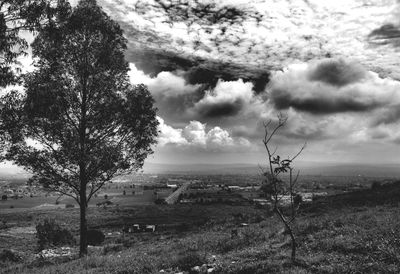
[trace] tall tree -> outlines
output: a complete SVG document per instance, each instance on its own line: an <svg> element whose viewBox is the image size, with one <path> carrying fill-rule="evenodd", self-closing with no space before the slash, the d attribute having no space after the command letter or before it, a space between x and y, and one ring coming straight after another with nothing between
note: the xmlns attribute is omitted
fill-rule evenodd
<svg viewBox="0 0 400 274"><path fill-rule="evenodd" d="M10 84L15 84L17 80L18 69L15 65L18 57L25 54L28 45L25 39L20 36L20 31L33 31L38 29L43 26L60 18L55 17L56 14L61 17L69 11L70 7L69 3L64 0L0 0L0 87L4 87Z"/></svg>
<svg viewBox="0 0 400 274"><path fill-rule="evenodd" d="M156 110L153 105L153 99L144 85L132 86L127 75L128 65L124 58L126 42L121 29L117 23L111 20L93 0L81 0L65 19L56 24L50 24L40 31L32 46L37 69L25 77L25 85L26 91L24 95L14 92L10 93L4 97L5 103L1 114L3 121L2 128L8 135L11 144L6 157L34 173L34 180L48 188L74 198L80 206L80 255L87 254L87 230L86 211L89 201L100 188L118 174L135 171L142 167L145 158L152 150L151 146L156 143L157 129Z"/></svg>

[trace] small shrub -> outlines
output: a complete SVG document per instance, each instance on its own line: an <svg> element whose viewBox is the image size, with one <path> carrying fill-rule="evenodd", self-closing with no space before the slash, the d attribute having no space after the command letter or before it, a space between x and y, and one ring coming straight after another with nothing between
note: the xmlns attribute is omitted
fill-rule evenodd
<svg viewBox="0 0 400 274"><path fill-rule="evenodd" d="M377 181L374 181L371 186L372 191L373 190L376 190L382 187L382 186L381 182Z"/></svg>
<svg viewBox="0 0 400 274"><path fill-rule="evenodd" d="M167 204L166 203L165 199L158 198L160 199L156 199L154 202L155 204L159 204L159 205L163 204Z"/></svg>
<svg viewBox="0 0 400 274"><path fill-rule="evenodd" d="M99 230L91 229L87 231L87 241L88 245L94 245L92 246L100 245L104 242L105 238L105 236L103 232Z"/></svg>
<svg viewBox="0 0 400 274"><path fill-rule="evenodd" d="M65 208L73 208L76 206L73 204L67 204L66 203Z"/></svg>
<svg viewBox="0 0 400 274"><path fill-rule="evenodd" d="M6 196L8 195L2 195L2 201L6 201L8 197Z"/></svg>
<svg viewBox="0 0 400 274"><path fill-rule="evenodd" d="M22 257L16 252L12 250L8 249L3 249L0 253L0 262L7 262L5 261L14 262L20 262L22 261Z"/></svg>
<svg viewBox="0 0 400 274"><path fill-rule="evenodd" d="M75 242L74 238L70 231L66 229L61 228L61 226L54 221L56 220L52 219L46 218L36 225L36 229L37 233L36 235L38 239L39 250L42 250L48 247L65 245L66 244L74 244Z"/></svg>
<svg viewBox="0 0 400 274"><path fill-rule="evenodd" d="M124 245L122 244L107 244L109 245L105 245L103 249L103 254L113 253L121 251L124 249Z"/></svg>
<svg viewBox="0 0 400 274"><path fill-rule="evenodd" d="M192 267L202 265L206 263L207 262L205 257L200 255L198 252L193 251L189 251L179 256L176 261L174 267L176 267L180 269L180 270L187 271L191 270Z"/></svg>
<svg viewBox="0 0 400 274"><path fill-rule="evenodd" d="M259 223L263 221L264 219L264 217L260 214L256 214L254 218L254 222L257 223Z"/></svg>

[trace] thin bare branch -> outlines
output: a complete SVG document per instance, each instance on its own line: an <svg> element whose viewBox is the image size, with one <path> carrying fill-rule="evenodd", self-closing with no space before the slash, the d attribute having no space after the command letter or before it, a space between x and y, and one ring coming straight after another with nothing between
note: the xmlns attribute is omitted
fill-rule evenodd
<svg viewBox="0 0 400 274"><path fill-rule="evenodd" d="M303 151L306 147L307 143L306 141L301 148L295 156L290 159L292 161L294 161Z"/></svg>

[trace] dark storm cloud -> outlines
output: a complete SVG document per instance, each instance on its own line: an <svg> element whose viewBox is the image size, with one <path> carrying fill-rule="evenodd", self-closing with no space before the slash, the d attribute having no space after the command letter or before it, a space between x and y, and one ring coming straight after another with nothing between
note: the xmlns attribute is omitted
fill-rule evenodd
<svg viewBox="0 0 400 274"><path fill-rule="evenodd" d="M246 82L252 82L254 86L254 90L258 93L263 92L269 80L270 74L266 70L254 67L250 65L242 64L237 64L230 62L222 62L217 60L203 59L198 57L181 55L174 52L165 50L148 48L131 48L127 53L127 60L134 63L136 67L145 73L154 76L163 71L173 71L180 70L184 71L183 76L189 84L204 84L204 88L214 88L219 79L227 81L232 81L242 79Z"/></svg>
<svg viewBox="0 0 400 274"><path fill-rule="evenodd" d="M290 67L288 70L278 73L271 78L269 97L270 101L278 110L282 110L292 108L300 111L318 115L351 112L365 112L388 106L393 99L393 96L397 96L396 88L390 80L383 80L374 73L367 71L359 64L341 59L326 59L320 61Z"/></svg>
<svg viewBox="0 0 400 274"><path fill-rule="evenodd" d="M218 118L228 116L234 116L239 113L243 106L243 102L239 99L233 102L222 102L210 105L205 104L200 106L197 110L198 114L203 118Z"/></svg>
<svg viewBox="0 0 400 274"><path fill-rule="evenodd" d="M291 107L298 110L315 114L328 114L346 112L361 112L370 110L374 109L379 106L381 106L379 102L363 100L361 98L343 97L326 96L312 97L300 97L290 93L286 90L274 89L271 94L271 98L275 107L279 110L287 109Z"/></svg>
<svg viewBox="0 0 400 274"><path fill-rule="evenodd" d="M400 47L400 27L399 23L398 18L400 14L400 1L397 0L397 8L393 10L392 14L388 19L389 23L386 23L379 27L373 30L368 36L368 42L372 45L378 46L385 45L391 45L395 47L395 48Z"/></svg>
<svg viewBox="0 0 400 274"><path fill-rule="evenodd" d="M400 26L396 25L390 23L388 24L382 25L382 26L374 30L369 34L368 38L370 43L376 45L385 45L390 44L396 47L400 47Z"/></svg>
<svg viewBox="0 0 400 274"><path fill-rule="evenodd" d="M175 0L171 1L165 0L156 0L152 8L163 11L166 14L171 22L184 22L190 25L197 23L208 25L220 24L226 22L230 24L237 24L242 22L249 17L257 18L260 22L262 19L262 15L255 11L240 9L234 6L226 6L220 7L215 3L211 2L205 3L201 1L193 0L190 1L186 0ZM145 13L148 6L141 6L137 4L137 10Z"/></svg>
<svg viewBox="0 0 400 274"><path fill-rule="evenodd" d="M233 54L246 48L251 51L254 45L242 37L246 32L243 22L250 20L256 24L262 21L262 15L247 6L222 5L212 1L184 0L157 0L153 2L145 1L138 1L133 5L127 8L126 12L131 12L140 16L145 24L140 27L125 19L118 20L128 40L128 49L126 53L127 60L145 73L154 77L160 72L181 70L185 71L184 76L188 84L204 84L204 88L213 88L219 80L232 81L240 79L253 83L254 89L257 93L264 91L265 87L269 80L270 74L267 67L256 66L250 63L236 62L229 59L221 60L220 53L228 55ZM161 26L181 31L180 38L174 37L170 34L159 32L156 26ZM112 10L116 7L108 7ZM202 39L205 35L208 39Z"/></svg>
<svg viewBox="0 0 400 274"><path fill-rule="evenodd" d="M341 87L352 83L357 82L366 76L366 72L364 68L359 65L354 64L346 62L341 59L326 59L315 66L309 73L309 79L313 81L319 81L327 83L336 86Z"/></svg>
<svg viewBox="0 0 400 274"><path fill-rule="evenodd" d="M167 117L171 120L177 122L175 123L180 123L188 120L188 116L186 113L187 109L191 108L197 102L203 98L203 92L199 90L198 91L185 93L172 96L165 96L162 94L158 94L154 95L155 97L155 103L158 110L158 115L162 117Z"/></svg>
<svg viewBox="0 0 400 274"><path fill-rule="evenodd" d="M219 79L227 81L233 81L241 79L245 82L252 82L254 86L253 88L256 93L260 93L264 91L267 84L269 80L270 74L264 70L255 68L251 66L247 66L243 64L225 63L212 60L208 60L203 63L199 61L197 66L195 66L189 69L186 74L186 77L189 83L194 84L205 84L211 87L215 87Z"/></svg>

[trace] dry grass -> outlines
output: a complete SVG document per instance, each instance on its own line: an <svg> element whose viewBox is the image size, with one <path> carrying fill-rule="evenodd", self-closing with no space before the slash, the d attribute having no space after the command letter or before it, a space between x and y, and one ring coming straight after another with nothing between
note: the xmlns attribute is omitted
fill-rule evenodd
<svg viewBox="0 0 400 274"><path fill-rule="evenodd" d="M187 207L144 207L113 209L91 212L91 225L97 219L97 226L105 230L113 230L125 222L161 220L170 224L178 224L187 219L188 225L185 231L179 231L172 227L164 231L153 234L138 234L122 235L108 238L104 247L91 252L87 258L69 260L64 262L56 261L39 261L27 256L24 263L8 263L1 269L5 273L157 273L162 269L173 273L179 270L188 270L193 266L205 263L213 264L215 273L360 273L400 273L400 209L392 198L388 204L383 202L372 205L349 205L345 207L333 207L315 211L309 209L299 217L296 228L299 245L297 265L289 262L290 249L285 235L279 233L281 226L278 220L251 207L209 206ZM77 218L75 210L66 210L68 218L67 224L74 224ZM35 221L24 221L22 212L20 216L9 216L11 220L25 224ZM238 236L230 235L233 228L238 230ZM251 223L246 227L239 227L241 222ZM60 212L54 211L52 215L58 218Z"/></svg>

